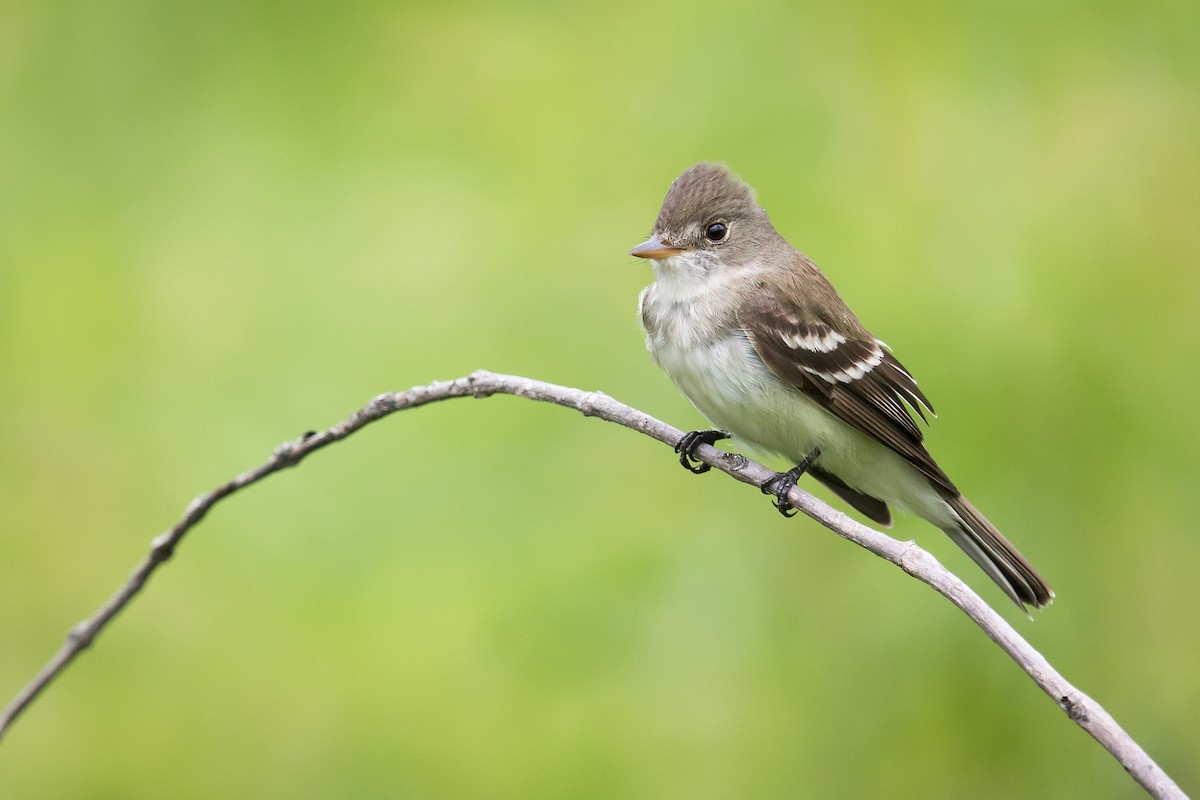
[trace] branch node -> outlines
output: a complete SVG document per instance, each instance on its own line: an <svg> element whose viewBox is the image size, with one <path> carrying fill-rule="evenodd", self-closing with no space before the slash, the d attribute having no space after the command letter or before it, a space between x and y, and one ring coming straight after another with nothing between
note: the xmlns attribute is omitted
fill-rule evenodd
<svg viewBox="0 0 1200 800"><path fill-rule="evenodd" d="M918 576L922 573L923 569L927 567L932 559L931 555L917 544L915 540L909 539L902 543L902 548L896 561L897 565L908 574Z"/></svg>
<svg viewBox="0 0 1200 800"><path fill-rule="evenodd" d="M393 392L387 392L374 397L367 405L367 413L373 417L381 416L396 410L400 407L397 398L397 394Z"/></svg>
<svg viewBox="0 0 1200 800"><path fill-rule="evenodd" d="M586 394L581 399L577 409L585 416L591 417L596 415L596 407L612 399L601 391L594 391Z"/></svg>
<svg viewBox="0 0 1200 800"><path fill-rule="evenodd" d="M176 542L173 535L174 531L167 531L153 538L151 544L151 552L153 557L156 562L164 562L170 559L174 554Z"/></svg>
<svg viewBox="0 0 1200 800"><path fill-rule="evenodd" d="M273 460L284 468L290 468L297 465L305 453L303 447L309 439L313 438L316 434L305 433L300 439L285 442L276 447L272 452Z"/></svg>
<svg viewBox="0 0 1200 800"><path fill-rule="evenodd" d="M470 389L470 394L475 398L482 398L489 397L497 392L492 384L494 384L495 374L485 370L478 370L468 375L465 380Z"/></svg>
<svg viewBox="0 0 1200 800"><path fill-rule="evenodd" d="M1058 704L1070 718L1078 724L1086 724L1089 720L1089 715L1086 705L1078 695L1067 694L1058 698Z"/></svg>
<svg viewBox="0 0 1200 800"><path fill-rule="evenodd" d="M67 641L80 650L89 647L92 643L96 629L85 621L80 623L75 626L68 632Z"/></svg>

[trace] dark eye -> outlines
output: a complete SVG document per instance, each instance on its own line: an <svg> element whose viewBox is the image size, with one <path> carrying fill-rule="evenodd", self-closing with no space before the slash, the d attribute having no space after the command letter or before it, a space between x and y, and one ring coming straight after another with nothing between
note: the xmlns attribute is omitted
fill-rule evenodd
<svg viewBox="0 0 1200 800"><path fill-rule="evenodd" d="M722 222L712 222L707 227L705 231L706 238L714 242L720 242L726 238L728 231L727 225Z"/></svg>

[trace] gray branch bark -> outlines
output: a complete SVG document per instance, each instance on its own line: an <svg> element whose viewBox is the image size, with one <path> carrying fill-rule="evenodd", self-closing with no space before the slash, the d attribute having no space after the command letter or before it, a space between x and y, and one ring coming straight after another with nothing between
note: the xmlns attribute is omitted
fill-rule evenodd
<svg viewBox="0 0 1200 800"><path fill-rule="evenodd" d="M521 377L479 371L463 378L379 395L345 421L279 446L267 462L194 499L174 526L152 540L150 551L123 586L91 616L73 627L59 651L18 694L0 717L0 738L15 720L137 595L154 572L171 557L180 541L222 499L272 474L295 465L311 453L348 436L367 425L393 413L447 399L507 394L563 406L636 430L671 446L678 442L683 432L599 392L588 392ZM1153 798L1187 799L1184 793L1099 704L1069 683L994 610L964 583L913 542L897 540L854 521L797 487L787 497L795 507L842 537L887 560L935 590L964 612L1074 721L1106 749ZM700 460L742 482L758 486L775 474L771 470L742 456L705 445L697 449Z"/></svg>

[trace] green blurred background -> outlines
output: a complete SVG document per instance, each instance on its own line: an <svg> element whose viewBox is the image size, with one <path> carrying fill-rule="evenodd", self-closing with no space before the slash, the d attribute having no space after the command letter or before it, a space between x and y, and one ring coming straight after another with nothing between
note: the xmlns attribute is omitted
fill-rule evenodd
<svg viewBox="0 0 1200 800"><path fill-rule="evenodd" d="M264 460L278 442L338 421L377 393L491 368L606 392L687 429L703 423L644 354L634 303L650 272L625 253L647 233L671 179L698 159L722 159L754 185L782 232L820 263L863 318L915 372L941 412L929 442L948 472L1052 581L1059 600L1030 624L934 529L908 519L898 524L982 592L1068 677L1106 706L1186 790L1200 788L1200 539L1196 531L1200 309L1200 10L1195 2L651 3L16 2L0 3L0 698L6 702L54 652L68 628L107 598L191 497ZM501 398L445 404L393 417L219 507L111 630L23 716L0 747L0 796L7 798L410 797L414 798L1129 797L1140 794L1127 775L965 619L931 591L803 518L785 522L758 493L718 476L687 476L663 445L559 409Z"/></svg>

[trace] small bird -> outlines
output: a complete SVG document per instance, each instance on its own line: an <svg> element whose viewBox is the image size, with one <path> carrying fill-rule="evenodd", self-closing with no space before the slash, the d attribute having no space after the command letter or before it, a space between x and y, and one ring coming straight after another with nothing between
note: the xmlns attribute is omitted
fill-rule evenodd
<svg viewBox="0 0 1200 800"><path fill-rule="evenodd" d="M785 497L805 471L872 521L890 526L892 507L922 517L948 534L1021 608L1046 606L1055 596L1047 583L1005 537L967 500L927 452L913 412L924 421L933 406L889 348L864 327L815 264L777 232L752 189L721 166L703 162L686 170L671 185L648 240L631 249L630 255L651 260L656 280L641 293L639 306L649 352L675 385L716 428L687 433L676 448L683 466L698 474L709 468L691 458L695 447L731 437L761 452L780 455L797 465L764 484L783 514L796 513Z"/></svg>

